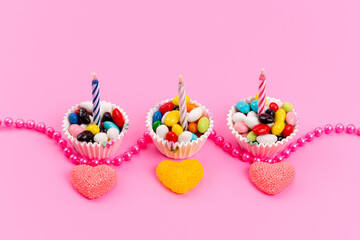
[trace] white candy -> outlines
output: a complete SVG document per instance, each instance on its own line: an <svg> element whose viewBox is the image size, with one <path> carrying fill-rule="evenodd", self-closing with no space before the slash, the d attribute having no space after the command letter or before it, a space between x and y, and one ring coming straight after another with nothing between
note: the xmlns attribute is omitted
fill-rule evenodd
<svg viewBox="0 0 360 240"><path fill-rule="evenodd" d="M90 113L92 113L93 109L93 104L89 101L85 102L84 102L80 104L81 109L82 108L84 108Z"/></svg>
<svg viewBox="0 0 360 240"><path fill-rule="evenodd" d="M118 129L113 127L114 128L109 128L107 131L107 136L109 139L113 139L115 138L120 134Z"/></svg>
<svg viewBox="0 0 360 240"><path fill-rule="evenodd" d="M256 112L252 111L250 111L247 115L247 117L258 117L258 114Z"/></svg>
<svg viewBox="0 0 360 240"><path fill-rule="evenodd" d="M193 133L189 131L185 131L181 133L178 137L178 142L190 142L193 136Z"/></svg>
<svg viewBox="0 0 360 240"><path fill-rule="evenodd" d="M264 134L266 135L261 135L257 136L256 140L257 140L258 143L269 144L275 143L277 140L277 136L272 134Z"/></svg>
<svg viewBox="0 0 360 240"><path fill-rule="evenodd" d="M246 117L246 115L240 112L237 112L233 114L232 119L234 123L242 121L244 121Z"/></svg>
<svg viewBox="0 0 360 240"><path fill-rule="evenodd" d="M156 134L161 138L165 139L166 135L169 131L168 127L165 125L162 125L158 126L156 130Z"/></svg>
<svg viewBox="0 0 360 240"><path fill-rule="evenodd" d="M80 125L83 129L87 130L86 129L88 125L86 124L82 124Z"/></svg>
<svg viewBox="0 0 360 240"><path fill-rule="evenodd" d="M250 129L251 129L255 126L259 124L260 124L260 122L257 117L247 117L244 121L245 125Z"/></svg>
<svg viewBox="0 0 360 240"><path fill-rule="evenodd" d="M101 112L106 113L104 112L108 112L112 113L112 104L110 103L105 102L101 102L100 105Z"/></svg>
<svg viewBox="0 0 360 240"><path fill-rule="evenodd" d="M107 134L103 132L99 132L101 133L97 133L94 137L94 141L100 143L107 142L108 138Z"/></svg>
<svg viewBox="0 0 360 240"><path fill-rule="evenodd" d="M198 120L202 115L203 113L203 109L200 107L196 107L198 108L195 108L189 112L187 116L187 120L190 122L194 122Z"/></svg>
<svg viewBox="0 0 360 240"><path fill-rule="evenodd" d="M165 118L167 115L168 114L171 112L169 111L167 112L163 115L163 116L161 120L161 123L164 124Z"/></svg>

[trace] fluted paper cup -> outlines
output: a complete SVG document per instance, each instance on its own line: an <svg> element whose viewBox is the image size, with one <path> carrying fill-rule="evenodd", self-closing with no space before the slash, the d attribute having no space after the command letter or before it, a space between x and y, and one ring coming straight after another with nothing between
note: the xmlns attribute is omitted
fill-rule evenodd
<svg viewBox="0 0 360 240"><path fill-rule="evenodd" d="M238 133L234 128L234 123L232 119L232 115L236 112L236 107L234 104L230 109L227 118L227 124L230 130L236 139L241 149L246 152L250 153L254 156L259 157L269 157L279 152L293 139L297 132L299 127L299 121L297 120L292 134L282 140L272 144L262 144L264 143L256 144L251 144L249 140L245 137ZM283 103L281 100L269 97L267 97L267 101L266 106L269 106L270 102L274 102L278 104L280 109ZM250 97L243 100L249 103L254 99L254 97ZM297 114L293 108L293 111L297 117Z"/></svg>
<svg viewBox="0 0 360 240"><path fill-rule="evenodd" d="M149 111L146 118L146 127L150 134L155 145L160 152L164 155L170 158L175 159L181 159L188 158L194 155L199 151L206 141L213 128L214 121L209 110L200 104L195 101L191 101L189 102L198 105L196 106L202 107L204 111L202 116L209 118L210 125L207 131L200 137L193 141L184 143L183 141L182 143L176 142L177 143L170 142L157 136L157 134L153 131L152 126L152 122L154 113L159 110L160 106L168 102L172 102L172 99L168 99L156 105L152 108Z"/></svg>
<svg viewBox="0 0 360 240"><path fill-rule="evenodd" d="M70 126L69 115L79 108L80 104L76 105L69 109L65 115L63 121L63 131L68 140L71 144L78 154L89 159L93 159L95 158L100 160L103 159L108 158L115 154L119 148L128 129L129 124L129 120L127 115L125 111L118 106L109 102L101 101L101 104L111 104L112 108L111 111L116 108L118 108L122 114L124 119L124 125L121 132L116 138L111 140L107 143L92 143L80 142L70 134L68 130ZM81 103L82 104L92 104L89 101Z"/></svg>

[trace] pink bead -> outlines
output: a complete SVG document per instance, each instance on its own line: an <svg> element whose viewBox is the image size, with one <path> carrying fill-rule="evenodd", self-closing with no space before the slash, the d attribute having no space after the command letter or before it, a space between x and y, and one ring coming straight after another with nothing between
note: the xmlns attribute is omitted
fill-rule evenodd
<svg viewBox="0 0 360 240"><path fill-rule="evenodd" d="M79 163L81 165L88 165L89 163L88 159L86 158L80 158Z"/></svg>
<svg viewBox="0 0 360 240"><path fill-rule="evenodd" d="M346 133L351 134L353 134L354 133L356 129L355 125L351 124L349 124L346 128Z"/></svg>
<svg viewBox="0 0 360 240"><path fill-rule="evenodd" d="M212 130L211 133L210 133L208 138L210 139L214 139L216 136L216 131L214 130Z"/></svg>
<svg viewBox="0 0 360 240"><path fill-rule="evenodd" d="M257 162L261 162L267 159L263 159L260 157L253 157L253 161L254 163Z"/></svg>
<svg viewBox="0 0 360 240"><path fill-rule="evenodd" d="M4 125L7 127L11 127L13 124L13 119L9 117L6 117L4 120Z"/></svg>
<svg viewBox="0 0 360 240"><path fill-rule="evenodd" d="M231 151L231 155L236 158L239 157L241 152L240 151L238 148L233 148Z"/></svg>
<svg viewBox="0 0 360 240"><path fill-rule="evenodd" d="M57 141L61 138L62 134L60 132L56 131L55 131L53 135L53 139Z"/></svg>
<svg viewBox="0 0 360 240"><path fill-rule="evenodd" d="M107 158L102 160L102 164L109 165L111 165L112 161L111 163L111 159Z"/></svg>
<svg viewBox="0 0 360 240"><path fill-rule="evenodd" d="M140 147L137 145L135 145L131 147L131 150L132 154L136 155L136 154L140 153Z"/></svg>
<svg viewBox="0 0 360 240"><path fill-rule="evenodd" d="M143 149L146 148L146 140L145 139L141 137L141 139L140 137L137 141L138 146L139 144L139 147Z"/></svg>
<svg viewBox="0 0 360 240"><path fill-rule="evenodd" d="M335 126L335 131L336 133L340 133L343 132L345 128L343 124L340 123Z"/></svg>
<svg viewBox="0 0 360 240"><path fill-rule="evenodd" d="M302 137L298 139L297 142L299 146L299 147L303 147L306 143L306 141L305 137Z"/></svg>
<svg viewBox="0 0 360 240"><path fill-rule="evenodd" d="M45 132L46 127L45 123L41 122L39 122L36 126L36 130L39 132Z"/></svg>
<svg viewBox="0 0 360 240"><path fill-rule="evenodd" d="M67 147L66 146L63 150L64 155L67 157L69 157L72 153L72 152L71 148Z"/></svg>
<svg viewBox="0 0 360 240"><path fill-rule="evenodd" d="M334 131L334 127L330 124L327 124L326 126L325 124L324 131L327 135L328 134L332 133Z"/></svg>
<svg viewBox="0 0 360 240"><path fill-rule="evenodd" d="M249 153L243 153L241 156L241 160L245 162L250 162L248 161L253 160L250 155Z"/></svg>
<svg viewBox="0 0 360 240"><path fill-rule="evenodd" d="M284 157L280 155L276 155L278 156L274 156L276 157L273 159L275 163L280 162L284 160Z"/></svg>
<svg viewBox="0 0 360 240"><path fill-rule="evenodd" d="M147 142L152 142L152 138L149 131L145 131L143 135L143 136Z"/></svg>
<svg viewBox="0 0 360 240"><path fill-rule="evenodd" d="M284 150L283 150L281 155L285 158L284 159L288 158L291 154L291 150L288 148Z"/></svg>
<svg viewBox="0 0 360 240"><path fill-rule="evenodd" d="M320 137L324 132L324 129L319 127L315 128L314 132L316 137Z"/></svg>
<svg viewBox="0 0 360 240"><path fill-rule="evenodd" d="M35 126L35 121L31 120L28 120L26 123L26 128L29 129L33 129Z"/></svg>
<svg viewBox="0 0 360 240"><path fill-rule="evenodd" d="M314 140L315 136L316 135L312 132L308 132L310 133L307 133L305 137L307 142L312 142Z"/></svg>
<svg viewBox="0 0 360 240"><path fill-rule="evenodd" d="M58 141L58 145L62 148L65 148L67 145L67 141L65 139L61 139Z"/></svg>
<svg viewBox="0 0 360 240"><path fill-rule="evenodd" d="M69 159L73 164L78 165L79 164L79 160L80 160L78 156L74 154L71 154L69 157Z"/></svg>
<svg viewBox="0 0 360 240"><path fill-rule="evenodd" d="M55 132L54 128L50 127L49 127L47 128L46 129L45 134L49 137L51 138L51 136L52 138Z"/></svg>
<svg viewBox="0 0 360 240"><path fill-rule="evenodd" d="M225 142L222 147L222 148L225 152L229 152L231 149L232 148L232 144L228 142Z"/></svg>
<svg viewBox="0 0 360 240"><path fill-rule="evenodd" d="M0 127L2 123L1 119L0 118Z"/></svg>
<svg viewBox="0 0 360 240"><path fill-rule="evenodd" d="M24 120L22 119L17 119L15 122L16 129L17 128L23 128L24 126Z"/></svg>
<svg viewBox="0 0 360 240"><path fill-rule="evenodd" d="M215 139L215 143L218 145L222 146L224 142L224 138L221 136L216 136Z"/></svg>
<svg viewBox="0 0 360 240"><path fill-rule="evenodd" d="M295 152L298 148L298 143L296 142L291 143L289 146L289 150L290 148L291 152Z"/></svg>
<svg viewBox="0 0 360 240"><path fill-rule="evenodd" d="M120 156L116 156L113 160L114 167L115 166L120 166L123 162L122 157Z"/></svg>
<svg viewBox="0 0 360 240"><path fill-rule="evenodd" d="M123 157L123 160L126 161L130 161L132 158L132 153L128 151L129 152L125 152L122 157Z"/></svg>
<svg viewBox="0 0 360 240"><path fill-rule="evenodd" d="M357 131L357 135L360 136L360 127Z"/></svg>
<svg viewBox="0 0 360 240"><path fill-rule="evenodd" d="M274 159L272 158L267 158L262 161L272 164L275 163Z"/></svg>
<svg viewBox="0 0 360 240"><path fill-rule="evenodd" d="M90 165L94 167L98 166L100 163L101 162L97 159L93 159L92 158L91 163Z"/></svg>

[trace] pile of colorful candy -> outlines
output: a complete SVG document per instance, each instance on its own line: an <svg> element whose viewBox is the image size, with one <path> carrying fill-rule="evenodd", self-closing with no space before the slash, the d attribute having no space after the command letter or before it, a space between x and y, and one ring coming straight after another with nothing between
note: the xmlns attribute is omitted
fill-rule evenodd
<svg viewBox="0 0 360 240"><path fill-rule="evenodd" d="M121 112L118 108L114 108L110 103L102 102L100 107L101 111L100 113L101 117L101 125L99 126L93 123L92 104L89 102L85 102L80 104L78 109L71 113L70 113L68 118L70 125L68 130L70 134L80 142L94 142L103 144L109 141L118 137L122 130L124 124L124 120L123 116Z"/></svg>
<svg viewBox="0 0 360 240"><path fill-rule="evenodd" d="M265 108L265 112L258 115L258 103L257 96L248 102L242 101L236 102L236 112L232 115L233 125L235 131L245 137L250 144L257 144L261 143L266 144L272 144L282 140L292 134L296 125L297 121L296 115L293 111L293 106L288 102L283 103L272 101L270 103L266 102Z"/></svg>
<svg viewBox="0 0 360 240"><path fill-rule="evenodd" d="M197 104L190 103L190 98L186 95L187 115L187 120L188 122L187 129L183 129L179 122L180 120L179 104L179 100L178 96L173 98L171 102L167 102L160 107L159 110L154 113L152 121L152 128L155 133L161 138L166 140L170 142L186 142L190 142L195 140L203 135L208 129L210 125L210 121L209 118L204 116L205 112L203 108L196 105Z"/></svg>

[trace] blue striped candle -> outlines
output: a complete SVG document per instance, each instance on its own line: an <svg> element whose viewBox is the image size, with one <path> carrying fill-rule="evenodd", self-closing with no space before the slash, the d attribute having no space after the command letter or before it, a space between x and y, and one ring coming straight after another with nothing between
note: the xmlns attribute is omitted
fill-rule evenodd
<svg viewBox="0 0 360 240"><path fill-rule="evenodd" d="M93 101L92 99L93 105L93 121L96 125L100 127L100 104L99 85L99 81L97 80L96 73L93 73L92 87L92 91Z"/></svg>

